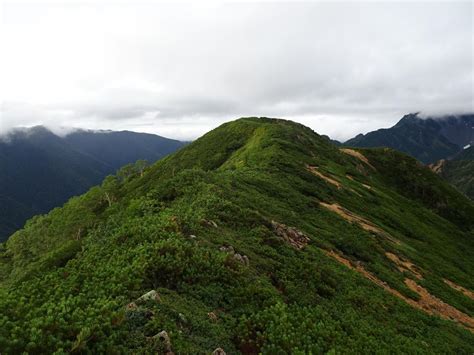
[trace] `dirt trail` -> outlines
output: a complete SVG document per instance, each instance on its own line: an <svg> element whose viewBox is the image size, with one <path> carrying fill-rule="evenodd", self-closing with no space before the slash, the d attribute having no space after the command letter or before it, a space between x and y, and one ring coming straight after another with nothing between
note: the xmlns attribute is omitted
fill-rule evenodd
<svg viewBox="0 0 474 355"><path fill-rule="evenodd" d="M403 295L398 291L392 288L385 282L379 279L368 271L361 265L353 265L352 262L343 256L331 250L332 251L323 250L325 254L333 258L347 267L359 273L388 292L401 299L413 307L421 310L431 315L436 315L440 317L458 322L467 329L474 333L474 319L466 314L460 311L429 293L426 289L419 285L413 280L406 278L404 282L409 288L420 296L420 300L416 301Z"/></svg>
<svg viewBox="0 0 474 355"><path fill-rule="evenodd" d="M419 285L413 280L409 279L405 279L405 284L413 291L419 294L420 298L416 303L420 308L428 313L438 315L444 318L453 320L461 323L472 332L474 333L474 319L466 314L458 310L452 306L446 303L434 296L429 293L426 289Z"/></svg>
<svg viewBox="0 0 474 355"><path fill-rule="evenodd" d="M409 272L415 276L417 278L421 280L423 277L419 270L419 269L416 265L411 262L407 260L402 260L395 254L388 252L385 253L386 257L396 264L397 267L400 272Z"/></svg>
<svg viewBox="0 0 474 355"><path fill-rule="evenodd" d="M341 183L333 178L330 177L321 173L318 169L317 167L308 165L306 167L308 171L309 171L315 175L323 179L329 183L335 186L339 189L343 188L342 187Z"/></svg>
<svg viewBox="0 0 474 355"><path fill-rule="evenodd" d="M358 182L364 187L367 189L371 190L372 188L373 187L367 184L363 183L362 183L354 179L354 177L348 174L346 174L346 177L352 181L354 181Z"/></svg>
<svg viewBox="0 0 474 355"><path fill-rule="evenodd" d="M465 295L469 298L473 300L474 300L474 292L471 291L459 285L458 285L451 281L446 279L442 280L451 287L456 290L463 293Z"/></svg>
<svg viewBox="0 0 474 355"><path fill-rule="evenodd" d="M360 160L370 167L374 170L376 170L375 168L363 154L355 150L346 148L341 148L340 151L344 153L352 156Z"/></svg>
<svg viewBox="0 0 474 355"><path fill-rule="evenodd" d="M381 229L377 227L369 221L360 216L355 214L336 203L331 204L320 202L320 205L336 213L346 220L350 222L354 222L358 224L362 229L382 235L386 235L386 233Z"/></svg>

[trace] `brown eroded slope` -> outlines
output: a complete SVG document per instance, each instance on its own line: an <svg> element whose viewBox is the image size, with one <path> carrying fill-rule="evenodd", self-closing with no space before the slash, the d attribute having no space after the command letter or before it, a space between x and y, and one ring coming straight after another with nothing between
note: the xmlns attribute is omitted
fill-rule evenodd
<svg viewBox="0 0 474 355"><path fill-rule="evenodd" d="M459 285L458 285L451 281L446 279L442 280L451 287L456 290L459 291L469 298L474 300L474 292L471 291Z"/></svg>
<svg viewBox="0 0 474 355"><path fill-rule="evenodd" d="M323 250L325 254L331 257L347 267L357 272L374 283L383 288L388 292L401 299L413 307L421 310L431 315L436 315L440 317L458 322L467 329L474 333L474 319L466 314L460 311L429 293L426 289L419 285L413 280L406 278L404 282L409 288L420 296L419 300L414 300L403 295L397 290L392 288L385 282L381 280L369 272L360 264L354 266L350 260L332 250L330 251Z"/></svg>
<svg viewBox="0 0 474 355"><path fill-rule="evenodd" d="M375 168L363 154L355 150L347 148L341 148L340 151L344 153L354 157L360 160L370 167L374 170L376 170Z"/></svg>
<svg viewBox="0 0 474 355"><path fill-rule="evenodd" d="M335 179L323 174L319 171L317 167L309 165L306 166L306 167L308 171L326 181L331 184L335 186L339 189L343 188L342 187L341 183L336 180Z"/></svg>

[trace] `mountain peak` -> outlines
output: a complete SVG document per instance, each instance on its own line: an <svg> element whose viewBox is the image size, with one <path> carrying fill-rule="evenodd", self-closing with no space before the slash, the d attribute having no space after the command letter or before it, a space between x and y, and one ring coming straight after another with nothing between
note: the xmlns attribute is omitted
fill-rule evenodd
<svg viewBox="0 0 474 355"><path fill-rule="evenodd" d="M362 136L359 135L345 142L345 145L359 147L389 147L410 154L424 163L433 163L444 158L450 158L456 154L466 145L474 141L474 114L448 115L440 117L422 117L420 113L412 113L402 117L400 121L392 127L387 129L380 129L376 131L370 132Z"/></svg>
<svg viewBox="0 0 474 355"><path fill-rule="evenodd" d="M42 353L61 348L76 352L210 353L220 348L229 353L278 353L342 351L358 353L384 351L422 352L428 350L471 352L472 306L459 289L471 287L474 247L472 238L474 206L463 196L414 159L390 149L340 149L305 126L285 120L262 118L244 118L223 125L149 167L138 164L127 166L84 194L45 215L31 220L0 247L0 316L0 344L5 353Z"/></svg>

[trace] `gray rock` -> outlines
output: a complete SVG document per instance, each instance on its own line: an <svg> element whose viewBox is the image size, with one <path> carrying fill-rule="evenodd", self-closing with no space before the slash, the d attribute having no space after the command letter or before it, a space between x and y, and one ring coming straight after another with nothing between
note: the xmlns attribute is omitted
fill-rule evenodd
<svg viewBox="0 0 474 355"><path fill-rule="evenodd" d="M173 355L174 353L172 352L171 345L171 341L169 336L167 332L163 330L164 331L162 331L154 336L153 337L153 338L157 344L158 345L163 345L167 355Z"/></svg>
<svg viewBox="0 0 474 355"><path fill-rule="evenodd" d="M149 301L161 302L161 299L157 291L155 290L151 290L140 297L135 301L138 303L143 303Z"/></svg>
<svg viewBox="0 0 474 355"><path fill-rule="evenodd" d="M212 355L226 355L225 351L222 348L218 347L220 348L216 348L212 353Z"/></svg>
<svg viewBox="0 0 474 355"><path fill-rule="evenodd" d="M246 255L242 255L238 253L237 253L233 255L234 259L241 263L242 264L246 266L250 265L249 264L249 259Z"/></svg>

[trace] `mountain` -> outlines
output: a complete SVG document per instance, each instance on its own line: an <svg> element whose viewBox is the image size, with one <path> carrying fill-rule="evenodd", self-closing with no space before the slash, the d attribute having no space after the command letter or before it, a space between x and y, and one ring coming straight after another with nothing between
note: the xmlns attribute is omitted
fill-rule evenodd
<svg viewBox="0 0 474 355"><path fill-rule="evenodd" d="M130 132L92 131L79 130L61 138L44 127L38 126L32 128L15 130L0 141L0 241L4 240L16 230L22 227L25 221L35 215L47 212L51 209L62 204L72 196L82 194L92 186L101 182L105 176L114 172L123 165L143 159L153 162L182 146L182 142L154 135Z"/></svg>
<svg viewBox="0 0 474 355"><path fill-rule="evenodd" d="M410 114L405 116L393 127L386 129L381 129L368 133L365 135L361 134L345 142L343 145L357 147L389 147L406 153L416 158L424 163L431 163L454 156L462 150L465 145L474 144L474 114L456 115L452 115L439 118L420 118L418 114Z"/></svg>
<svg viewBox="0 0 474 355"><path fill-rule="evenodd" d="M102 184L45 215L32 218L0 248L0 347L5 354L67 352L76 353L277 354L300 353L474 353L474 204L417 160L391 149L353 149L337 147L305 126L289 121L265 118L244 118L225 124L143 170L136 169L105 178Z"/></svg>
<svg viewBox="0 0 474 355"><path fill-rule="evenodd" d="M432 169L458 189L460 191L473 200L474 200L474 147L470 146L450 160L442 160L434 164L430 165Z"/></svg>

